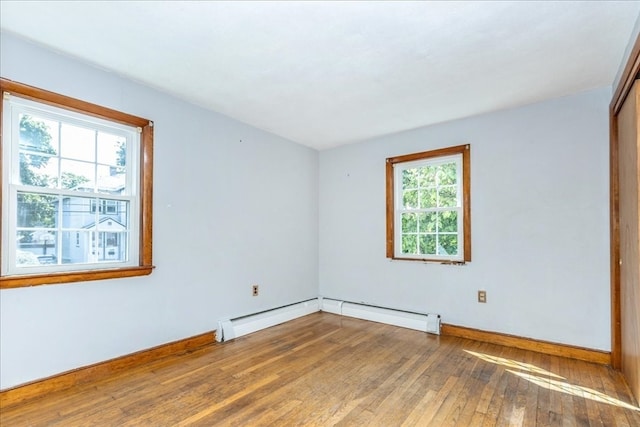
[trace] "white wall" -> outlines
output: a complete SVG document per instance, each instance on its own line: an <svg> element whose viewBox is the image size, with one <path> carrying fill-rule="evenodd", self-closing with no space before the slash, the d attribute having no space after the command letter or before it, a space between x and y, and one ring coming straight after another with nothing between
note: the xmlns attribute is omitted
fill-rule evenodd
<svg viewBox="0 0 640 427"><path fill-rule="evenodd" d="M99 104L153 120L155 125L154 230L154 264L158 267L149 277L17 289L0 291L0 389L215 329L218 318L232 317L315 297L318 290L318 153L312 150L79 62L2 33L0 49L0 73L3 77ZM251 283L260 284L260 297L251 297Z"/></svg>
<svg viewBox="0 0 640 427"><path fill-rule="evenodd" d="M318 296L318 288L323 296L421 312L437 312L448 323L598 349L610 350L608 243L608 117L609 87L543 103L433 126L318 153L314 151L2 33L0 49L0 74L4 77L152 119L155 123L154 259L157 269L148 277L0 291L0 389L215 329L217 319L250 313ZM472 144L472 202L473 262L460 267L385 259L385 226L384 161L386 157L464 143ZM487 289L488 304L476 303L477 289ZM261 296L250 297L250 284L260 283Z"/></svg>
<svg viewBox="0 0 640 427"><path fill-rule="evenodd" d="M320 292L322 296L412 311L440 313L446 323L610 351L610 326L608 188L608 105L612 88L607 87L573 96L442 124L320 152ZM471 143L472 262L464 266L449 266L406 261L390 261L385 258L385 157ZM478 304L476 291L487 289L487 304Z"/></svg>
<svg viewBox="0 0 640 427"><path fill-rule="evenodd" d="M612 86L612 90L616 89L620 83L622 76L622 74L631 54L633 48L637 39L640 35L640 14L636 20L634 27L632 30L629 41L626 48L622 58Z"/></svg>

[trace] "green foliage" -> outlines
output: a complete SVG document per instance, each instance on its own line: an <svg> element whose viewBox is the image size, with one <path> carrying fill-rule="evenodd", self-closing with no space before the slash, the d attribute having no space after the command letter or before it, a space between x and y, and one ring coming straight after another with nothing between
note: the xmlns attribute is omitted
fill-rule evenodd
<svg viewBox="0 0 640 427"><path fill-rule="evenodd" d="M437 242L436 235L432 234L420 234L419 237L419 248L421 254L435 254L435 250Z"/></svg>
<svg viewBox="0 0 640 427"><path fill-rule="evenodd" d="M447 235L445 231L417 232L406 231L403 228L402 241L402 252L407 254L422 255L454 255L458 253L457 242L457 234L454 232Z"/></svg>
<svg viewBox="0 0 640 427"><path fill-rule="evenodd" d="M456 178L457 174L456 167L456 163L452 162L451 163L447 163L439 165L437 170L436 179L439 186L452 185L456 184Z"/></svg>
<svg viewBox="0 0 640 427"><path fill-rule="evenodd" d="M37 168L41 168L45 166L49 160L49 156L40 156L32 152L53 155L57 154L54 148L51 144L52 139L49 128L44 121L37 121L32 117L28 115L22 115L20 119L20 149L27 150L32 153L25 154L27 160L25 164L31 167Z"/></svg>
<svg viewBox="0 0 640 427"><path fill-rule="evenodd" d="M20 192L17 196L17 217L18 227L39 227L50 228L55 227L56 221L56 208L57 196L52 196L39 194L25 193ZM31 232L20 231L20 243L28 243L32 242L33 237Z"/></svg>
<svg viewBox="0 0 640 427"><path fill-rule="evenodd" d="M403 207L407 209L426 209L438 207L454 207L458 205L457 194L456 171L456 163L445 163L438 165L429 165L421 167L403 170L402 176L403 184Z"/></svg>
<svg viewBox="0 0 640 427"><path fill-rule="evenodd" d="M52 138L48 126L42 121L38 121L28 115L21 115L20 122L20 176L22 184L40 187L48 187L51 179L45 174L37 173L38 169L45 168L50 159L50 155L55 155L56 151L51 144ZM58 198L54 196L26 193L18 193L18 227L55 227L55 217L56 213L54 201ZM32 232L20 232L20 243L28 243L32 241Z"/></svg>
<svg viewBox="0 0 640 427"><path fill-rule="evenodd" d="M62 172L61 174L60 187L66 189L72 189L76 187L81 184L85 183L89 181L86 177L69 172ZM52 181L56 187L57 185L57 178L53 178Z"/></svg>
<svg viewBox="0 0 640 427"><path fill-rule="evenodd" d="M38 174L33 171L28 165L28 155L20 153L20 178L22 183L26 185L30 185L40 187L48 187L48 176L42 174Z"/></svg>
<svg viewBox="0 0 640 427"><path fill-rule="evenodd" d="M402 253L407 254L418 254L417 241L417 234L402 234Z"/></svg>
<svg viewBox="0 0 640 427"><path fill-rule="evenodd" d="M406 234L402 233L402 253L416 255L458 255L458 241L457 234L429 233L410 233Z"/></svg>
<svg viewBox="0 0 640 427"><path fill-rule="evenodd" d="M52 138L48 126L44 122L35 120L34 118L28 115L22 115L19 123L20 133L19 140L20 152L19 158L20 162L20 176L22 184L43 187L48 186L48 179L46 175L38 174L37 170L46 166L49 161L50 157L46 155L39 155L38 153L53 155L57 154L51 143Z"/></svg>
<svg viewBox="0 0 640 427"><path fill-rule="evenodd" d="M118 144L117 156L117 160L116 161L117 165L122 167L126 166L126 142L124 141L119 141Z"/></svg>
<svg viewBox="0 0 640 427"><path fill-rule="evenodd" d="M446 235L439 235L439 254L444 255L458 255L458 240L457 235L453 234Z"/></svg>
<svg viewBox="0 0 640 427"><path fill-rule="evenodd" d="M439 232L457 232L458 227L457 225L458 215L457 211L444 211L438 213L437 218L437 228Z"/></svg>
<svg viewBox="0 0 640 427"><path fill-rule="evenodd" d="M415 212L404 212L401 219L402 225L402 252L406 254L421 255L456 255L458 251L457 233L458 229L458 214L456 210L446 210L437 208L454 208L458 206L456 163L452 162L434 165L429 165L403 170L402 176L403 186L402 200L404 208ZM426 211L434 208L439 211Z"/></svg>

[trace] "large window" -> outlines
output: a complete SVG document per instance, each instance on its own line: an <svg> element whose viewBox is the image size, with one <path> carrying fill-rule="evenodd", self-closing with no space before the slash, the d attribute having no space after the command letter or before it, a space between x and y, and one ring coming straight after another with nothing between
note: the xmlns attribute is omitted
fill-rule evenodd
<svg viewBox="0 0 640 427"><path fill-rule="evenodd" d="M427 261L454 262L465 262L471 260L470 205L470 145L453 147L389 158L386 165L387 193L387 258Z"/></svg>
<svg viewBox="0 0 640 427"><path fill-rule="evenodd" d="M56 94L2 79L2 191L1 264L0 287L4 288L132 276L149 274L152 268L151 249L152 123L147 120Z"/></svg>

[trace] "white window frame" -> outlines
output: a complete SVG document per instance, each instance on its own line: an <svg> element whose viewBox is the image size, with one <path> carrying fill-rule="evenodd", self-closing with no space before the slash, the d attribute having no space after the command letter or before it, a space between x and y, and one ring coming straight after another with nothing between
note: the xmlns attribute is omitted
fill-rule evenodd
<svg viewBox="0 0 640 427"><path fill-rule="evenodd" d="M462 181L463 177L462 164L462 154L440 157L433 159L402 163L394 165L395 182L396 186L395 193L395 230L399 231L398 238L395 239L395 253L396 257L402 257L419 259L430 258L438 260L461 261L464 259L464 231L462 201ZM408 254L402 252L402 214L407 213L435 213L454 210L457 214L457 255L430 254ZM430 166L437 166L446 163L456 163L456 171L456 206L450 207L408 208L404 207L403 198L404 189L402 176L405 170L414 169ZM437 229L433 234L438 242L440 234Z"/></svg>
<svg viewBox="0 0 640 427"><path fill-rule="evenodd" d="M19 97L7 94L3 96L3 166L10 165L3 168L2 193L7 196L2 198L3 227L2 232L2 251L5 255L2 259L1 272L3 276L68 272L76 271L130 267L138 265L139 259L139 185L138 154L140 147L140 129ZM127 201L129 206L128 217L127 259L123 261L111 262L104 261L68 264L62 264L60 255L57 264L18 266L16 262L17 246L17 196L19 192L54 196L86 198L95 204L97 198L101 208L108 200ZM126 155L127 161L124 167L126 174L125 189L122 195L115 195L96 192L78 191L67 189L23 185L20 181L19 144L19 121L20 113L48 119L86 128L96 131L102 131L123 137L126 141ZM63 227L62 216L62 202L58 203L57 228L48 230L56 234L56 247L61 254L62 246L63 232L74 232L78 230ZM101 214L107 213L95 212L96 223ZM64 159L59 152L56 157ZM95 176L93 182L98 182Z"/></svg>

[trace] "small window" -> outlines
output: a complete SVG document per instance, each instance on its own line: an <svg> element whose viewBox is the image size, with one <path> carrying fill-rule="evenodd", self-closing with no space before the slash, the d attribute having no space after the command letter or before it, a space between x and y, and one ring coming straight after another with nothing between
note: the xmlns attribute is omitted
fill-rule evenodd
<svg viewBox="0 0 640 427"><path fill-rule="evenodd" d="M0 288L145 275L151 272L151 241L152 123L144 119L2 79L2 194L2 246Z"/></svg>
<svg viewBox="0 0 640 427"><path fill-rule="evenodd" d="M448 262L466 262L471 260L470 203L470 145L453 147L389 158L386 165L387 193L387 258L396 259Z"/></svg>

